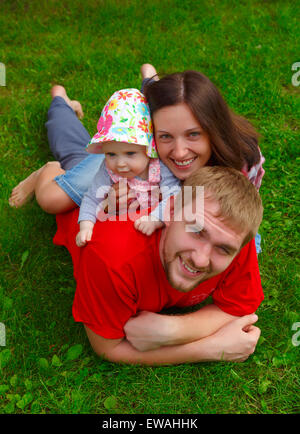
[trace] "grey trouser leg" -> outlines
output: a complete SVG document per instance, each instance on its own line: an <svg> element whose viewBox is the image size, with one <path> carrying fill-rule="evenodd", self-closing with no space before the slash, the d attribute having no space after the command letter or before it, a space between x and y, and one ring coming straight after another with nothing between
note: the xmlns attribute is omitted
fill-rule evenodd
<svg viewBox="0 0 300 434"><path fill-rule="evenodd" d="M89 134L81 122L80 122L72 108L68 105L62 97L57 96L52 101L48 113L48 120L45 125L48 131L48 138L50 149L56 159L60 162L63 169L68 170L90 155L85 148L91 138Z"/></svg>

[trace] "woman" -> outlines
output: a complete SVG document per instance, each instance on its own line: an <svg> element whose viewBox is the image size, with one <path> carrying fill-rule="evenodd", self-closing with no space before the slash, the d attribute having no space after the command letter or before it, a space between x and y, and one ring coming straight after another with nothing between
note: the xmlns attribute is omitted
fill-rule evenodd
<svg viewBox="0 0 300 434"><path fill-rule="evenodd" d="M153 65L145 64L141 69L143 80L143 91L148 101L153 119L156 145L160 159L173 173L178 179L183 180L203 165L218 165L232 167L242 171L258 189L264 172L262 166L264 160L258 146L257 133L247 120L231 112L218 90L210 80L199 72L191 71L167 75L159 81ZM47 128L50 148L58 162L50 162L32 174L13 189L9 202L12 206L21 207L33 192L39 204L46 212L55 214L67 211L80 205L83 194L89 186L103 159L103 155L88 154L84 147L90 140L90 136L77 117L84 116L79 101L71 101L62 86L54 86L51 91L52 101L48 114Z"/></svg>

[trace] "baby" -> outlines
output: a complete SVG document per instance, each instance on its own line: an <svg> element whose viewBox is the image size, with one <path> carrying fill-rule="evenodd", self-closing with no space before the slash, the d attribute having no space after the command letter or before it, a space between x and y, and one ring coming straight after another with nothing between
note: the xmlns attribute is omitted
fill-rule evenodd
<svg viewBox="0 0 300 434"><path fill-rule="evenodd" d="M152 123L148 106L144 96L138 89L124 89L114 93L104 107L97 125L97 132L91 140L87 147L87 151L93 153L105 153L105 158L94 178L92 185L84 196L80 207L79 218L80 230L76 237L76 245L81 247L91 240L94 225L97 218L103 214L105 199L112 185L118 182L126 182L131 190L135 193L140 209L155 208L158 204L160 192L164 204L169 196L175 194L179 191L181 183L158 158L153 133ZM162 210L155 210L149 217L145 216L135 221L135 228L150 236L158 228L163 226L161 219Z"/></svg>

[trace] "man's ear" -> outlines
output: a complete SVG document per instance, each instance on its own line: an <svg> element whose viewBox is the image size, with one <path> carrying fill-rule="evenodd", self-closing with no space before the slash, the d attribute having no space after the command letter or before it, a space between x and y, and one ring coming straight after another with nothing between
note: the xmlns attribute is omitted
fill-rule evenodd
<svg viewBox="0 0 300 434"><path fill-rule="evenodd" d="M175 201L175 197L174 196L170 196L167 201L167 203L164 212L164 218L163 220L166 226L168 226L174 219L174 210L175 206L174 205Z"/></svg>

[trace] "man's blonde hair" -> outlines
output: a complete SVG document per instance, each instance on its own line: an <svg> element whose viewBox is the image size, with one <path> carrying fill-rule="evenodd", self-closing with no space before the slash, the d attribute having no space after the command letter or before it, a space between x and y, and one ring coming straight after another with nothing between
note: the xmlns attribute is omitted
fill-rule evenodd
<svg viewBox="0 0 300 434"><path fill-rule="evenodd" d="M211 198L217 201L220 207L220 212L219 216L233 229L241 230L242 231L247 230L247 234L242 244L242 248L246 244L256 235L263 216L263 208L260 196L254 185L240 172L232 168L217 166L205 166L198 170L184 181L183 188L183 196L185 186L192 186L192 199L196 200L196 186L204 186L204 197L208 199Z"/></svg>

